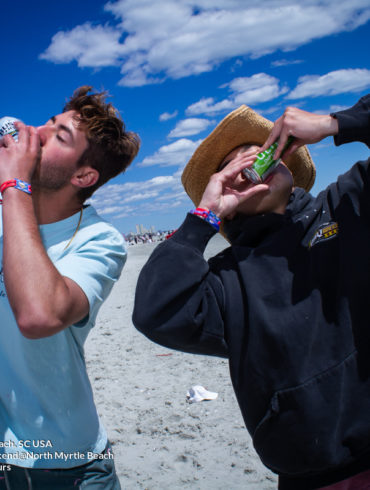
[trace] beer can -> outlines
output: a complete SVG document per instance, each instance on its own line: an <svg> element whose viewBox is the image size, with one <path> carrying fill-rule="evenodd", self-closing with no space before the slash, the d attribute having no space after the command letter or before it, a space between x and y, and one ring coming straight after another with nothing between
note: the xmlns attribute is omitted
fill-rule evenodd
<svg viewBox="0 0 370 490"><path fill-rule="evenodd" d="M273 156L278 146L279 142L280 141L276 141L268 148L264 151L258 154L255 161L251 167L246 168L242 171L245 176L255 184L262 183L275 169L279 165L281 158L274 160ZM293 140L293 137L289 137L287 143L284 148L282 153L286 150Z"/></svg>
<svg viewBox="0 0 370 490"><path fill-rule="evenodd" d="M18 131L14 125L14 122L16 122L20 120L13 117L9 117L7 116L5 117L0 118L0 139L4 136L8 134L9 134L16 140L14 141L18 141Z"/></svg>

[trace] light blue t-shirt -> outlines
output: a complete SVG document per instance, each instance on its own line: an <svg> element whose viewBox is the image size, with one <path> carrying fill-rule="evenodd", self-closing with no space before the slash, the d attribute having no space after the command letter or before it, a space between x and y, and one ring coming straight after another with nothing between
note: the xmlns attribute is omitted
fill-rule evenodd
<svg viewBox="0 0 370 490"><path fill-rule="evenodd" d="M112 226L100 218L92 207L84 207L82 220L78 231L69 246L65 248L74 234L79 221L80 213L58 222L39 226L44 246L50 258L60 273L76 282L83 290L89 301L89 314L84 320L50 337L34 340L27 339L20 333L8 301L4 285L2 261L0 275L0 319L2 331L0 346L0 464L12 464L24 467L47 468L66 468L84 464L106 448L107 434L101 424L94 404L91 386L87 375L84 357L84 342L95 321L99 308L108 295L114 283L119 277L126 259L126 252L122 235ZM0 214L0 256L2 259L2 223Z"/></svg>

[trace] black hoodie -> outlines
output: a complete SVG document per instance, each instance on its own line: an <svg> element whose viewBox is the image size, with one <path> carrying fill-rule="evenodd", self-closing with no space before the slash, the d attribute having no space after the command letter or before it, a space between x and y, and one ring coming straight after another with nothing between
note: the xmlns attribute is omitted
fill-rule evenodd
<svg viewBox="0 0 370 490"><path fill-rule="evenodd" d="M149 338L165 346L189 352L228 357L233 385L245 422L259 456L265 465L280 475L280 489L308 489L332 483L370 467L370 337L368 292L370 288L370 168L367 162L360 162L315 198L301 189L294 190L284 215L272 214L249 217L239 216L224 227L232 246L207 262L203 258L204 248L215 232L213 227L198 217L190 214L172 238L157 247L142 271L138 281L133 319L135 326ZM367 145L370 141L369 107L370 99L367 95L352 109L337 114L340 130L336 143L341 144L347 130L351 130L349 113L358 123L356 115L361 111L363 124L367 124Z"/></svg>

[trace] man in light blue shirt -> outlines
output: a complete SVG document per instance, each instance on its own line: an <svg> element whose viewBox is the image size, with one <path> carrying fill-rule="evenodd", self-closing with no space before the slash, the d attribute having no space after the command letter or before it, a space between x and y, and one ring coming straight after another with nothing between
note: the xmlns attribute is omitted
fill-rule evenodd
<svg viewBox="0 0 370 490"><path fill-rule="evenodd" d="M4 374L0 389L0 488L22 489L35 487L49 490L75 488L120 489L105 431L99 420L85 366L83 345L100 307L120 274L126 258L122 235L98 216L93 207L82 204L98 187L127 168L139 149L139 139L134 133L126 132L123 122L114 108L105 102L105 93L89 93L92 87L80 87L73 95L61 114L54 116L44 125L36 128L17 122L18 142L6 135L0 142L0 190L2 194L1 222L0 315L3 327L3 339L0 345L0 370Z"/></svg>

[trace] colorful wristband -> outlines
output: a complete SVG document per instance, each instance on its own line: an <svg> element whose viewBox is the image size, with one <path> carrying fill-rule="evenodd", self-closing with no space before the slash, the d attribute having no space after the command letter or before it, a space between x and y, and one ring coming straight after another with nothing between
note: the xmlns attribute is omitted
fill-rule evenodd
<svg viewBox="0 0 370 490"><path fill-rule="evenodd" d="M3 193L5 189L9 187L13 187L26 193L31 195L32 194L31 185L28 183L19 179L10 179L12 180L5 181L0 187L0 193Z"/></svg>
<svg viewBox="0 0 370 490"><path fill-rule="evenodd" d="M201 208L197 208L195 209L190 211L190 213L200 217L212 225L218 231L219 231L221 219L215 215L212 211Z"/></svg>

